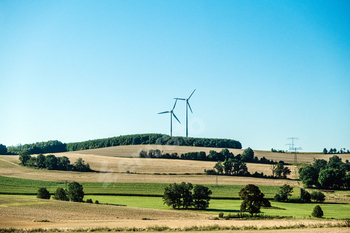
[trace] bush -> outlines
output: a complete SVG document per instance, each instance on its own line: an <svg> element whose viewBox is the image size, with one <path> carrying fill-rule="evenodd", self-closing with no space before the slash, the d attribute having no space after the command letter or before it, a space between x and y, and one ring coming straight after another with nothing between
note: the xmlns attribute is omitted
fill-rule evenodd
<svg viewBox="0 0 350 233"><path fill-rule="evenodd" d="M262 205L264 207L271 207L271 204L269 200L265 199L264 198Z"/></svg>
<svg viewBox="0 0 350 233"><path fill-rule="evenodd" d="M224 214L223 212L220 212L218 216L220 217L218 218L223 218Z"/></svg>
<svg viewBox="0 0 350 233"><path fill-rule="evenodd" d="M57 188L56 190L53 198L56 200L67 201L69 200L64 189L62 188Z"/></svg>
<svg viewBox="0 0 350 233"><path fill-rule="evenodd" d="M307 203L311 202L311 195L310 193L303 189L301 189L301 201Z"/></svg>
<svg viewBox="0 0 350 233"><path fill-rule="evenodd" d="M315 201L316 202L324 202L325 198L325 196L322 192L318 191L313 191L311 194L311 200Z"/></svg>
<svg viewBox="0 0 350 233"><path fill-rule="evenodd" d="M313 210L312 215L314 217L321 218L323 215L324 214L320 206L318 205L316 205Z"/></svg>
<svg viewBox="0 0 350 233"><path fill-rule="evenodd" d="M86 203L93 203L92 199L88 199L87 198Z"/></svg>
<svg viewBox="0 0 350 233"><path fill-rule="evenodd" d="M279 202L281 201L281 196L278 194L277 193L274 197L274 201Z"/></svg>
<svg viewBox="0 0 350 233"><path fill-rule="evenodd" d="M98 200L95 200L95 204L100 204Z"/></svg>
<svg viewBox="0 0 350 233"><path fill-rule="evenodd" d="M37 198L42 199L50 199L50 194L46 188L39 188L37 195Z"/></svg>

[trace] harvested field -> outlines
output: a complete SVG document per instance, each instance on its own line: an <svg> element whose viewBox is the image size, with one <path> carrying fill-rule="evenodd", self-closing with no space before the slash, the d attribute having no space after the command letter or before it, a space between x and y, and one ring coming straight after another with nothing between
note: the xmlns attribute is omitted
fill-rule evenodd
<svg viewBox="0 0 350 233"><path fill-rule="evenodd" d="M0 228L8 228L12 227L19 228L51 228L66 229L108 227L110 228L121 227L134 227L143 228L151 226L167 226L173 228L179 228L197 226L209 226L213 225L242 227L247 226L265 227L303 225L337 224L340 221L330 220L314 220L310 219L304 220L287 219L275 220L209 220L213 215L187 211L157 210L117 206L111 206L82 203L77 203L49 200L43 200L12 197L3 197L0 201ZM341 230L336 232L345 232L338 228L328 230ZM141 220L146 217L149 220ZM314 228L312 232L317 232Z"/></svg>
<svg viewBox="0 0 350 233"><path fill-rule="evenodd" d="M204 169L212 169L216 162L209 162L189 160L150 159L144 158L125 158L87 154L83 155L75 152L69 152L65 153L57 153L56 156L67 156L73 162L80 157L90 164L91 168L99 172L80 172L52 171L29 168L18 165L19 161L17 156L1 156L0 161L0 175L11 177L51 181L61 181L94 182L113 182L132 183L136 182L143 183L157 183L188 182L196 184L216 184L216 176L207 176L203 175ZM275 185L279 186L287 183L295 186L297 183L291 180L266 179L246 177L222 176L218 176L218 184L233 184L244 185L250 183L261 185ZM261 164L248 164L248 170L251 172L262 172L268 175L272 174L271 169L271 165ZM291 166L292 174L295 167ZM128 171L134 174L127 174ZM197 175L198 172L202 175ZM106 173L99 173L101 171Z"/></svg>

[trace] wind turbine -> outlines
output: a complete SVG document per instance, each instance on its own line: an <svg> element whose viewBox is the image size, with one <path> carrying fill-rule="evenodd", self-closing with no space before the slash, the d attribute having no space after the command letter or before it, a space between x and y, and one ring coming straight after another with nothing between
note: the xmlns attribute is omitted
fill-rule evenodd
<svg viewBox="0 0 350 233"><path fill-rule="evenodd" d="M172 116L174 116L177 121L181 124L181 123L174 113L173 111L176 105L177 101L178 100L176 100L172 109L173 110L167 111L166 111L158 113L159 114L171 113L170 114L170 136L172 136Z"/></svg>
<svg viewBox="0 0 350 233"><path fill-rule="evenodd" d="M177 100L184 100L186 103L186 137L188 137L188 107L189 107L191 112L193 113L193 112L189 103L189 100L193 94L196 90L196 88L192 93L187 99L181 98L174 98Z"/></svg>

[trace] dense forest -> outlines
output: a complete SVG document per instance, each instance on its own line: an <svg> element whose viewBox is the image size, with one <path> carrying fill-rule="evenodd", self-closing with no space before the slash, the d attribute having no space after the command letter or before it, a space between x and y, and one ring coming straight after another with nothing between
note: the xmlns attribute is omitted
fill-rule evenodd
<svg viewBox="0 0 350 233"><path fill-rule="evenodd" d="M81 142L69 143L63 143L57 140L45 142L39 142L31 144L20 145L16 146L11 146L3 148L2 152L9 154L18 154L23 151L26 151L30 154L48 153L52 153L93 149L115 146L126 145L136 145L147 144L168 145L191 146L205 147L228 148L240 149L243 147L239 141L228 139L219 139L197 138L176 137L172 137L167 135L161 134L137 134L135 135L128 135L116 137L102 139L90 140Z"/></svg>

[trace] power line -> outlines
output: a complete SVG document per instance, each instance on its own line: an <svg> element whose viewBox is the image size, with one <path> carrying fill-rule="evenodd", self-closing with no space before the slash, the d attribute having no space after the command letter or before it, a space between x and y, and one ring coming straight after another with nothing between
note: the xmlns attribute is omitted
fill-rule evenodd
<svg viewBox="0 0 350 233"><path fill-rule="evenodd" d="M294 140L298 140L300 138L294 137L290 137L286 139L288 140L292 140L292 143L286 144L287 145L291 146L289 147L289 151L294 152L295 156L294 154L294 164L297 164L297 154L298 150L302 150L302 147L296 147L294 141Z"/></svg>

